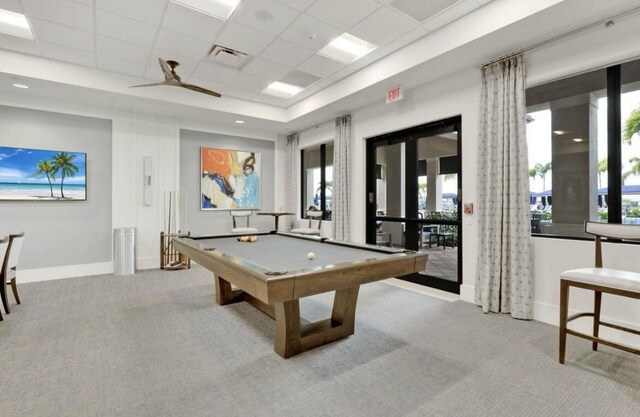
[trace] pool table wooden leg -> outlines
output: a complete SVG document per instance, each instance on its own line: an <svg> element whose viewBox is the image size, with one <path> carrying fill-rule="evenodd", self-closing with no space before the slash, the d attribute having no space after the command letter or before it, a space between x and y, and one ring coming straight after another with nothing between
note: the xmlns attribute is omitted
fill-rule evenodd
<svg viewBox="0 0 640 417"><path fill-rule="evenodd" d="M231 284L223 278L219 276L214 274L215 290L216 303L220 305L225 305L237 302L244 301L244 292L240 290L232 290Z"/></svg>
<svg viewBox="0 0 640 417"><path fill-rule="evenodd" d="M301 330L300 317L299 300L296 299L275 304L276 328L275 346L274 347L275 352L284 358L287 358L301 352Z"/></svg>
<svg viewBox="0 0 640 417"><path fill-rule="evenodd" d="M335 294L332 315L329 319L303 325L301 323L299 300L297 299L275 304L276 336L274 351L284 358L287 358L322 345L330 343L352 335L355 328L355 315L359 286L338 290Z"/></svg>

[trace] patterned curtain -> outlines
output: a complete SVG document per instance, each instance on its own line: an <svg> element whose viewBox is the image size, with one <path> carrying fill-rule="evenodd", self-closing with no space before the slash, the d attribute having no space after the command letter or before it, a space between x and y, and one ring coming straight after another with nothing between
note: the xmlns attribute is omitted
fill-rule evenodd
<svg viewBox="0 0 640 417"><path fill-rule="evenodd" d="M533 290L530 249L530 222L528 156L526 137L525 66L522 54L482 67L481 105L478 138L478 211L479 219L478 242L478 263L475 287L475 299L485 312L511 313L512 317L520 319L533 319Z"/></svg>
<svg viewBox="0 0 640 417"><path fill-rule="evenodd" d="M286 185L286 194L285 211L292 213L298 213L298 200L299 190L298 181L300 174L298 167L299 163L298 134L293 134L287 137L286 175L285 183Z"/></svg>
<svg viewBox="0 0 640 417"><path fill-rule="evenodd" d="M335 119L336 131L334 142L333 177L332 202L332 224L333 238L337 240L343 240L348 241L350 238L350 191L351 177L350 168L351 160L350 153L351 131L351 116L344 116Z"/></svg>

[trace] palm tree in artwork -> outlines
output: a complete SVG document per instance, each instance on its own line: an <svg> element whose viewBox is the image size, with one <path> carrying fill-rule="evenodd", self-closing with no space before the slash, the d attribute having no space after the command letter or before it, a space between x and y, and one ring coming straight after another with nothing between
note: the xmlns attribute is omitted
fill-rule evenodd
<svg viewBox="0 0 640 417"><path fill-rule="evenodd" d="M64 199L64 194L63 190L64 182L65 177L73 177L79 170L77 166L73 164L74 154L70 154L66 152L60 152L55 154L53 158L54 168L54 173L57 174L59 170L61 173L61 195Z"/></svg>
<svg viewBox="0 0 640 417"><path fill-rule="evenodd" d="M49 161L41 161L36 165L38 169L33 175L34 177L43 174L45 174L47 178L50 187L50 191L51 197L53 197L52 178L55 182L55 178L54 165Z"/></svg>

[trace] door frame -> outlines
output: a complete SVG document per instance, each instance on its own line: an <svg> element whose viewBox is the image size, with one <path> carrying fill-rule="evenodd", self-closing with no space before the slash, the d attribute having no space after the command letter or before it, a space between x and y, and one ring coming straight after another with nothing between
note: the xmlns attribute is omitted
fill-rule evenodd
<svg viewBox="0 0 640 417"><path fill-rule="evenodd" d="M400 277L400 279L458 294L462 283L462 246L463 238L462 215L462 116L452 117L372 137L366 139L366 208L365 229L366 243L375 244L376 240L376 221L395 222L405 222L405 247L410 250L418 250L418 231L422 224L435 224L454 225L458 227L458 274L457 281L453 281L416 273ZM459 171L457 177L457 210L458 216L457 220L419 219L418 211L418 139L452 131L457 131L457 154L459 165ZM405 142L405 217L386 217L377 215L376 192L376 148L380 146L392 145Z"/></svg>

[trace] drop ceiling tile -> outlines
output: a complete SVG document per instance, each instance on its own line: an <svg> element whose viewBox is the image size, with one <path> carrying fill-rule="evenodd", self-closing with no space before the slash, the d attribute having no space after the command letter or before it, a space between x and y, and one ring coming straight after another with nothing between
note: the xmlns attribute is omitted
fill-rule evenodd
<svg viewBox="0 0 640 417"><path fill-rule="evenodd" d="M281 3L300 11L304 11L316 0L277 0Z"/></svg>
<svg viewBox="0 0 640 417"><path fill-rule="evenodd" d="M271 61L291 67L295 67L315 53L312 51L289 42L277 39L265 49L260 56Z"/></svg>
<svg viewBox="0 0 640 417"><path fill-rule="evenodd" d="M301 15L291 26L281 34L280 38L316 52L324 47L334 39L341 35L343 31L306 15Z"/></svg>
<svg viewBox="0 0 640 417"><path fill-rule="evenodd" d="M184 56L191 59L200 60L206 57L207 54L211 47L210 43L199 40L174 32L164 29L160 29L155 45L155 49L157 49Z"/></svg>
<svg viewBox="0 0 640 417"><path fill-rule="evenodd" d="M145 64L147 63L150 51L150 47L146 47L99 35L96 35L96 54L112 57L141 64Z"/></svg>
<svg viewBox="0 0 640 417"><path fill-rule="evenodd" d="M460 0L434 0L426 1L404 0L396 0L391 3L391 6L418 22L422 22L434 16Z"/></svg>
<svg viewBox="0 0 640 417"><path fill-rule="evenodd" d="M300 15L299 11L292 9L273 0L242 0L232 17L231 21L256 30L273 36L277 36L281 33Z"/></svg>
<svg viewBox="0 0 640 417"><path fill-rule="evenodd" d="M186 79L186 82L198 86L211 90L215 91L220 93L227 84L200 78L193 76Z"/></svg>
<svg viewBox="0 0 640 417"><path fill-rule="evenodd" d="M161 71L159 67L160 66L147 66L147 67L143 76L145 79L156 82L160 82L160 81L164 80L164 76Z"/></svg>
<svg viewBox="0 0 640 417"><path fill-rule="evenodd" d="M84 4L85 5L89 6L93 6L94 4L94 0L73 0L73 1Z"/></svg>
<svg viewBox="0 0 640 417"><path fill-rule="evenodd" d="M273 80L270 81L262 78L256 77L252 75L242 73L236 77L230 84L234 86L242 87L249 90L260 92L266 88Z"/></svg>
<svg viewBox="0 0 640 417"><path fill-rule="evenodd" d="M184 79L193 73L199 62L198 60L188 58L181 55L160 50L153 50L150 55L147 64L147 66L156 68L158 72L158 76L162 78L163 77L158 59L161 58L165 60L173 60L179 62L180 66L176 67L176 73Z"/></svg>
<svg viewBox="0 0 640 417"><path fill-rule="evenodd" d="M224 96L234 97L235 98L252 100L260 93L252 90L246 89L242 87L232 85L228 85L221 91Z"/></svg>
<svg viewBox="0 0 640 417"><path fill-rule="evenodd" d="M42 51L42 55L46 57L72 63L86 66L95 67L96 61L95 54L59 45L47 43L48 42L40 42L39 44Z"/></svg>
<svg viewBox="0 0 640 417"><path fill-rule="evenodd" d="M0 33L0 48L5 49L22 52L30 54L40 55L40 50L36 41L34 40L26 39Z"/></svg>
<svg viewBox="0 0 640 417"><path fill-rule="evenodd" d="M372 13L382 6L373 0L349 0L347 7L344 0L324 0L322 1L316 1L305 13L326 23L346 31Z"/></svg>
<svg viewBox="0 0 640 417"><path fill-rule="evenodd" d="M94 37L93 33L88 32L63 25L34 18L31 18L31 23L37 40L81 50L87 52L94 52Z"/></svg>
<svg viewBox="0 0 640 417"><path fill-rule="evenodd" d="M236 24L229 21L214 43L240 51L252 56L257 56L273 41L273 37Z"/></svg>
<svg viewBox="0 0 640 417"><path fill-rule="evenodd" d="M454 21L480 7L479 4L469 1L456 4L433 17L427 20L422 26L425 29L429 31L433 31Z"/></svg>
<svg viewBox="0 0 640 417"><path fill-rule="evenodd" d="M412 20L392 11L387 8L381 8L350 29L349 33L373 44L381 46L399 37L413 28L417 27L417 24Z"/></svg>
<svg viewBox="0 0 640 417"><path fill-rule="evenodd" d="M224 21L203 13L198 12L192 9L170 2L165 13L162 23L162 27L197 39L213 43L223 27L225 23Z"/></svg>
<svg viewBox="0 0 640 417"><path fill-rule="evenodd" d="M18 0L0 0L0 9L8 10L14 12L19 13L23 13L23 9Z"/></svg>
<svg viewBox="0 0 640 417"><path fill-rule="evenodd" d="M103 56L97 56L96 60L98 68L114 72L130 75L138 77L143 77L146 70L146 66L139 64L126 61L115 58Z"/></svg>
<svg viewBox="0 0 640 417"><path fill-rule="evenodd" d="M96 10L96 33L110 37L141 45L146 46L153 46L157 31L157 27L134 20L100 10Z"/></svg>
<svg viewBox="0 0 640 417"><path fill-rule="evenodd" d="M421 27L417 27L385 45L383 48L392 52L403 47L408 45L417 40L427 35L430 32Z"/></svg>
<svg viewBox="0 0 640 417"><path fill-rule="evenodd" d="M333 60L316 54L311 57L307 60L298 66L297 69L302 71L307 72L322 78L326 77L343 68L347 65Z"/></svg>
<svg viewBox="0 0 640 417"><path fill-rule="evenodd" d="M229 83L236 77L240 74L240 71L232 69L222 67L217 65L202 62L198 64L198 65L191 76L221 83Z"/></svg>
<svg viewBox="0 0 640 417"><path fill-rule="evenodd" d="M242 72L274 81L279 79L291 71L291 68L277 63L260 58L254 58L243 68Z"/></svg>
<svg viewBox="0 0 640 417"><path fill-rule="evenodd" d="M147 23L154 25L158 25L161 19L168 0L95 0L96 8L124 16Z"/></svg>
<svg viewBox="0 0 640 417"><path fill-rule="evenodd" d="M377 61L390 54L392 52L383 48L379 48L374 50L368 54L353 62L349 67L354 68L352 69L358 70L367 66Z"/></svg>
<svg viewBox="0 0 640 417"><path fill-rule="evenodd" d="M294 70L278 81L288 84L305 88L315 83L320 80L320 77L307 73L302 71Z"/></svg>
<svg viewBox="0 0 640 417"><path fill-rule="evenodd" d="M87 31L94 32L94 19L93 8L85 5L68 0L22 0L22 4L25 12L28 16L42 19Z"/></svg>

